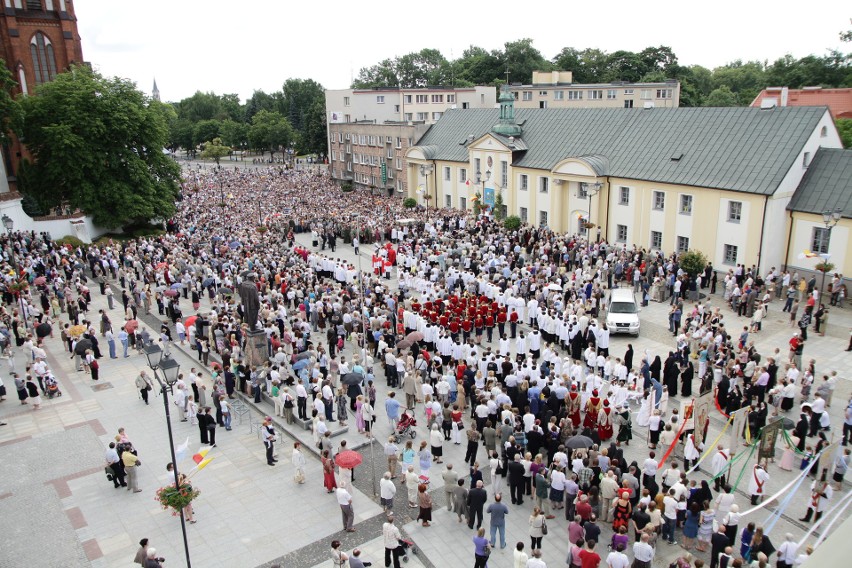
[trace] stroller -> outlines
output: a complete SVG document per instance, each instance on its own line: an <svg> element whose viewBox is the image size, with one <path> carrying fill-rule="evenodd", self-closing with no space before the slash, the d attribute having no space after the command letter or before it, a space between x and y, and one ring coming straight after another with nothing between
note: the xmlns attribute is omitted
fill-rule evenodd
<svg viewBox="0 0 852 568"><path fill-rule="evenodd" d="M416 437L416 432L415 428L417 424L416 419L406 411L404 411L397 425L395 435L394 433L395 442L399 442L402 437L409 436L413 439Z"/></svg>
<svg viewBox="0 0 852 568"><path fill-rule="evenodd" d="M408 552L410 551L412 555L417 555L417 549L414 542L412 540L400 539L398 544L403 551L402 561L407 563L409 560Z"/></svg>
<svg viewBox="0 0 852 568"><path fill-rule="evenodd" d="M61 397L62 393L54 376L52 375L47 375L44 380L46 394L49 399L53 399L55 397Z"/></svg>

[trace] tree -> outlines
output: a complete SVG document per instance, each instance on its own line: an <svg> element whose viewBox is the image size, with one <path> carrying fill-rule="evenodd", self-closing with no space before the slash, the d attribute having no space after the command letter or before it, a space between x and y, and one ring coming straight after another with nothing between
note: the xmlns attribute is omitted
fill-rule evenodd
<svg viewBox="0 0 852 568"><path fill-rule="evenodd" d="M369 89L375 87L386 87L399 86L399 80L396 69L396 60L386 59L376 65L363 68L359 71L358 77L351 83L351 88L358 89Z"/></svg>
<svg viewBox="0 0 852 568"><path fill-rule="evenodd" d="M499 51L489 52L481 47L470 46L455 63L461 80L474 85L487 85L499 82L505 71L505 66L502 55Z"/></svg>
<svg viewBox="0 0 852 568"><path fill-rule="evenodd" d="M305 122L303 130L299 138L299 150L306 153L324 154L328 151L327 140L328 139L324 100L316 100L308 110L305 117Z"/></svg>
<svg viewBox="0 0 852 568"><path fill-rule="evenodd" d="M841 119L836 120L835 122L844 148L852 148L852 119Z"/></svg>
<svg viewBox="0 0 852 568"><path fill-rule="evenodd" d="M693 278L703 271L707 264L706 256L700 251L690 249L679 256L679 264L681 268Z"/></svg>
<svg viewBox="0 0 852 568"><path fill-rule="evenodd" d="M286 112L284 113L295 132L295 138L298 142L300 152L307 153L325 153L327 149L327 133L325 109L325 93L322 85L312 80L288 79L283 86L283 101Z"/></svg>
<svg viewBox="0 0 852 568"><path fill-rule="evenodd" d="M251 148L258 151L263 155L267 150L272 155L283 147L288 147L294 139L293 130L288 121L279 113L263 110L254 115L251 126L248 132L248 138Z"/></svg>
<svg viewBox="0 0 852 568"><path fill-rule="evenodd" d="M419 52L406 54L395 61L396 74L401 87L416 88L448 84L450 75L450 65L441 52L435 49L423 49Z"/></svg>
<svg viewBox="0 0 852 568"><path fill-rule="evenodd" d="M248 138L249 126L241 122L237 122L230 120L226 120L221 125L220 131L223 143L233 148L245 148L248 144Z"/></svg>
<svg viewBox="0 0 852 568"><path fill-rule="evenodd" d="M194 125L193 134L193 138L196 144L199 144L205 141L209 141L220 136L222 121L212 119L207 120L201 120Z"/></svg>
<svg viewBox="0 0 852 568"><path fill-rule="evenodd" d="M9 134L14 131L20 129L23 119L23 112L20 105L15 99L12 94L13 90L17 85L11 73L6 67L4 61L0 59L0 145L5 146L10 142Z"/></svg>
<svg viewBox="0 0 852 568"><path fill-rule="evenodd" d="M211 141L205 142L203 146L204 146L201 156L202 159L213 159L218 166L221 158L230 154L231 148L222 144L222 138L216 137Z"/></svg>
<svg viewBox="0 0 852 568"><path fill-rule="evenodd" d="M110 228L168 218L174 213L180 172L178 164L162 152L168 141L168 129L162 112L148 102L129 80L103 77L84 66L73 66L71 70L36 88L36 95L22 99L25 120L21 133L33 158L22 173L21 185L24 192L32 194L43 207L53 207L64 201L91 214L96 224Z"/></svg>
<svg viewBox="0 0 852 568"><path fill-rule="evenodd" d="M737 96L734 94L728 86L724 85L712 91L706 98L703 103L703 106L708 107L727 107L738 106Z"/></svg>
<svg viewBox="0 0 852 568"><path fill-rule="evenodd" d="M553 67L551 63L543 57L541 53L532 46L533 39L525 38L511 42L504 43L504 68L504 72L508 69L511 81L527 84L532 83L532 77L533 71L550 71Z"/></svg>
<svg viewBox="0 0 852 568"><path fill-rule="evenodd" d="M495 199L494 209L493 214L495 220L499 222L503 216L503 208L504 202L503 198L502 191L499 191Z"/></svg>

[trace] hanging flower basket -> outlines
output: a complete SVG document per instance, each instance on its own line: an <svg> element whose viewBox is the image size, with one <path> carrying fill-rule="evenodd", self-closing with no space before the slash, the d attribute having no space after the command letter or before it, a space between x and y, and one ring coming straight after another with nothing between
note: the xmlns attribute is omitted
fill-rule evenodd
<svg viewBox="0 0 852 568"><path fill-rule="evenodd" d="M259 226L256 228L257 232L262 234L268 231L268 227L264 226Z"/></svg>
<svg viewBox="0 0 852 568"><path fill-rule="evenodd" d="M9 285L9 291L16 295L20 294L28 289L29 285L24 279L20 281L16 281Z"/></svg>
<svg viewBox="0 0 852 568"><path fill-rule="evenodd" d="M171 485L159 488L156 493L156 499L164 509L173 509L172 515L176 515L196 498L200 495L200 491L192 487L190 483L186 482L177 487Z"/></svg>
<svg viewBox="0 0 852 568"><path fill-rule="evenodd" d="M595 228L596 225L593 223L587 222L583 224L584 228L589 229Z"/></svg>

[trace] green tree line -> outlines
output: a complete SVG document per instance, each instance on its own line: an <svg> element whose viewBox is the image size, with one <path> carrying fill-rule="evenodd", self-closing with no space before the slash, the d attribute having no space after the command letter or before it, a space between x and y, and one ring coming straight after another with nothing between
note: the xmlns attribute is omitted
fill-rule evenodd
<svg viewBox="0 0 852 568"><path fill-rule="evenodd" d="M236 94L221 94L199 92L178 102L170 103L168 115L169 133L168 147L173 151L181 149L192 152L218 138L223 145L233 149L272 153L293 147L297 153L323 153L327 150L324 87L311 79L287 79L281 90L269 93L257 89L243 105Z"/></svg>
<svg viewBox="0 0 852 568"><path fill-rule="evenodd" d="M852 55L830 50L824 55L810 55L797 59L789 54L770 62L737 60L711 70L699 65L681 65L672 49L666 46L650 46L638 52L621 50L610 52L593 48L579 49L567 46L549 59L533 46L533 40L526 38L504 43L504 48L491 51L472 45L456 59L447 59L438 49L427 49L384 60L374 65L362 68L352 83L352 88L397 87L411 88L432 85L450 85L458 87L477 85L498 85L506 82L507 74L511 83L531 84L533 71L572 70L574 83L605 83L613 81L645 82L675 79L681 82L681 106L748 106L762 89L769 86L786 86L792 88L817 85L825 87L852 87Z"/></svg>

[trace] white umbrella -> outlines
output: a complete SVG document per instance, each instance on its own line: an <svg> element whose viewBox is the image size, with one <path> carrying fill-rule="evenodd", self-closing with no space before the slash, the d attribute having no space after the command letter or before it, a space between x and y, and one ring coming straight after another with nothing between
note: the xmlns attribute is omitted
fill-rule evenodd
<svg viewBox="0 0 852 568"><path fill-rule="evenodd" d="M552 291L562 291L562 287L559 284L555 283L551 283L547 285L546 289Z"/></svg>

